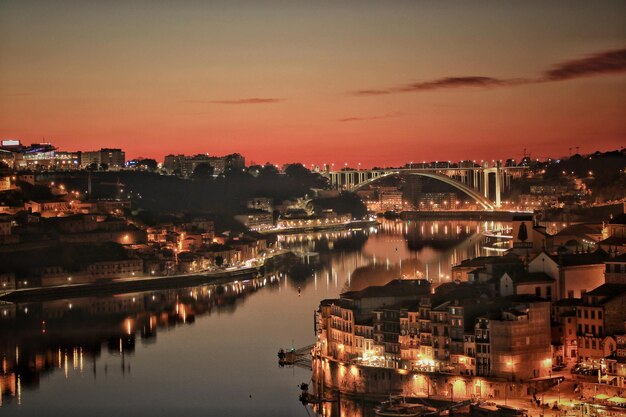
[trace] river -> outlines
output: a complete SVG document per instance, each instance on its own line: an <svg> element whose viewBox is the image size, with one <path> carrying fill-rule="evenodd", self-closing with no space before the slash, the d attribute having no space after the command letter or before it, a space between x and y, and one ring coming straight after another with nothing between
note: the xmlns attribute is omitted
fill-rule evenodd
<svg viewBox="0 0 626 417"><path fill-rule="evenodd" d="M75 416L147 415L258 416L291 417L306 416L307 412L298 401L298 384L311 378L310 370L297 367L278 367L276 353L279 348L308 346L314 342L314 311L322 299L338 297L341 292L384 283L399 276L428 278L435 284L450 280L450 266L464 259L493 253L482 246L481 231L502 224L471 221L385 221L378 228L279 236L276 245L297 250L311 267L220 286L213 285L107 296L0 305L0 414L28 416L54 415ZM367 404L344 404L344 416L357 417L373 415Z"/></svg>

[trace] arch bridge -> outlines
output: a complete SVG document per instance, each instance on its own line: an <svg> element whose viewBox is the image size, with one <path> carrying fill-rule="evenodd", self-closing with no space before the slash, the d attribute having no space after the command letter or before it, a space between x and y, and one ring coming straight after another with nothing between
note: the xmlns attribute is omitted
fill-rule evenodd
<svg viewBox="0 0 626 417"><path fill-rule="evenodd" d="M469 167L427 168L404 168L360 170L346 169L338 171L327 170L319 173L328 179L332 187L349 191L355 191L380 179L392 176L416 175L437 180L447 184L462 192L478 203L486 210L493 210L500 207L502 190L510 188L511 178L520 176L527 167L505 167L498 164L494 166ZM490 195L490 178L491 174L495 179L494 196L492 201Z"/></svg>

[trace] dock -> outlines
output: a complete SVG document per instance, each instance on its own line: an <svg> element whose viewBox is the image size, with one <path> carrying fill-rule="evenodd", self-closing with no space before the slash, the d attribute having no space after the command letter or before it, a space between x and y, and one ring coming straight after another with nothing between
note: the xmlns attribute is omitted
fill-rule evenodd
<svg viewBox="0 0 626 417"><path fill-rule="evenodd" d="M279 360L279 364L281 367L286 366L298 366L310 370L312 366L312 360L311 351L315 345L307 345L309 346L302 347L298 349L292 348L286 350L282 349L279 350L277 355Z"/></svg>

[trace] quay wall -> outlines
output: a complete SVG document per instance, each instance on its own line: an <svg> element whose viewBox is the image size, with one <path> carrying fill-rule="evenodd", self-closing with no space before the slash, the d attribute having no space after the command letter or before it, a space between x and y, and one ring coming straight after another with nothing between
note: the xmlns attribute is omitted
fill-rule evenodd
<svg viewBox="0 0 626 417"><path fill-rule="evenodd" d="M516 213L505 211L403 211L400 215L401 220L413 220L436 219L474 220L490 220L511 221Z"/></svg>
<svg viewBox="0 0 626 417"><path fill-rule="evenodd" d="M322 382L324 391L340 391L342 395L373 400L387 398L391 395L398 395L418 397L432 397L454 401L479 398L486 399L517 399L530 397L535 390L540 392L550 386L550 381L510 381L500 378L492 378L464 375L422 372L399 369L364 366L337 361L333 359L315 356L312 363L312 381L318 392L322 389Z"/></svg>

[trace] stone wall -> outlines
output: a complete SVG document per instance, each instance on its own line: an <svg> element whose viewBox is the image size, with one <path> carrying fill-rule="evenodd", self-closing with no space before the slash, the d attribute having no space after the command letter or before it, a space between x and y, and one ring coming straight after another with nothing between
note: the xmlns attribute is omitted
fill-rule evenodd
<svg viewBox="0 0 626 417"><path fill-rule="evenodd" d="M399 369L362 366L344 363L330 359L315 357L312 364L313 374L312 379L314 385L319 388L322 378L324 383L324 390L338 390L344 395L371 398L386 398L390 395L421 396L430 396L454 401L458 400L478 398L489 399L521 398L531 395L535 388L533 383L510 382L502 379L435 373L417 372ZM545 387L536 387L540 389Z"/></svg>

